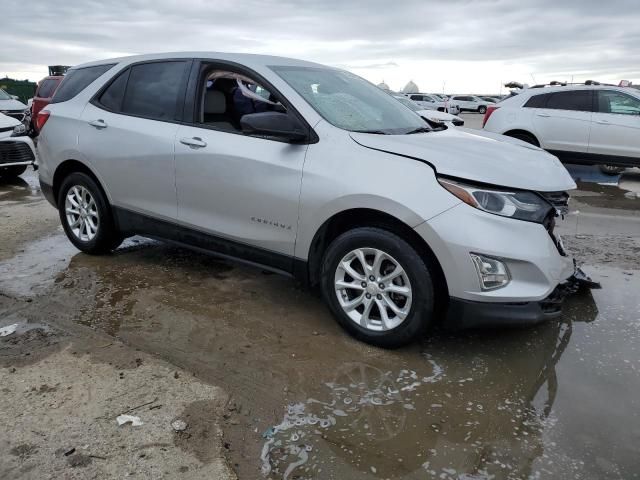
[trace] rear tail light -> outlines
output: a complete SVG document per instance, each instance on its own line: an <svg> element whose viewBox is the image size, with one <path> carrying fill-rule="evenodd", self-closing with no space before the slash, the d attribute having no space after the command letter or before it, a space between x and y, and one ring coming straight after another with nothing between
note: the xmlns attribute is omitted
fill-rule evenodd
<svg viewBox="0 0 640 480"><path fill-rule="evenodd" d="M499 106L488 106L486 111L485 114L482 125L483 129L493 112L500 108Z"/></svg>
<svg viewBox="0 0 640 480"><path fill-rule="evenodd" d="M47 110L41 110L38 114L37 118L36 119L36 128L38 132L40 132L49 118L51 113Z"/></svg>

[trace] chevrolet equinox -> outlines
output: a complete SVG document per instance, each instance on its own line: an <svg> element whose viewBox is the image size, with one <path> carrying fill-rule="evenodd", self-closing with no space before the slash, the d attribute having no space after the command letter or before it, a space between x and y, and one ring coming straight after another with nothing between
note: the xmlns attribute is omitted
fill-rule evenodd
<svg viewBox="0 0 640 480"><path fill-rule="evenodd" d="M40 182L46 198L57 208L68 239L84 253L101 254L112 251L128 236L136 234L165 240L230 257L293 276L312 288L318 288L337 321L356 338L382 347L397 347L418 338L436 320L455 327L533 324L560 314L560 300L578 272L553 229L557 218L564 212L574 181L556 157L522 141L485 132L433 126L391 96L352 73L308 62L271 56L198 52L136 56L84 64L69 70L49 105L36 119L39 128Z"/></svg>

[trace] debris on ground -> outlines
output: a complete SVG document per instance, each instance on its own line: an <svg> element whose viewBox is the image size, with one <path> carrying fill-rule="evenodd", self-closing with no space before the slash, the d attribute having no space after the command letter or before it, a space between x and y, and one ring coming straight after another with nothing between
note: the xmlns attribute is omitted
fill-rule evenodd
<svg viewBox="0 0 640 480"><path fill-rule="evenodd" d="M131 423L132 426L139 426L143 425L143 423L139 417L130 415L121 415L117 417L117 419L118 425L121 426L127 423Z"/></svg>
<svg viewBox="0 0 640 480"><path fill-rule="evenodd" d="M172 428L177 432L181 432L187 429L188 424L184 421L179 419L171 423Z"/></svg>
<svg viewBox="0 0 640 480"><path fill-rule="evenodd" d="M15 332L19 325L18 323L3 327L0 328L0 337L4 337L9 335Z"/></svg>

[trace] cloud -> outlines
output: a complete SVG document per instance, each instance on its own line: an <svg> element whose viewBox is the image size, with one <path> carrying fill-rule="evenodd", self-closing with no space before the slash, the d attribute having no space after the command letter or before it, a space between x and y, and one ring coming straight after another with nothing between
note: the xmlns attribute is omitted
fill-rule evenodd
<svg viewBox="0 0 640 480"><path fill-rule="evenodd" d="M193 50L266 53L303 58L353 70L375 82L393 77L398 89L411 78L421 85L440 86L443 81L462 90L476 90L496 85L506 77L521 75L520 81L530 82L532 74L538 81L560 76L594 77L603 80L634 79L639 82L640 48L640 11L636 0L565 0L561 2L554 0L406 0L399 2L376 0L185 0L178 2L171 0L114 0L107 2L76 0L58 2L31 0L16 7L4 8L0 22L0 75L11 72L37 80L46 73L46 64L75 64L108 57L147 52Z"/></svg>

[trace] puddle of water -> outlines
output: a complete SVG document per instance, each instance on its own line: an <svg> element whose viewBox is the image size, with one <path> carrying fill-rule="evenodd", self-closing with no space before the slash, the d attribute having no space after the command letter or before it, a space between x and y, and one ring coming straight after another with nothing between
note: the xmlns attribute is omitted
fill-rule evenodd
<svg viewBox="0 0 640 480"><path fill-rule="evenodd" d="M0 263L0 292L10 296L31 297L43 293L48 290L62 272L66 270L74 257L88 257L87 255L81 254L69 240L59 227L59 233L45 237L34 242L28 243L24 250L7 260ZM134 237L124 241L116 252L127 252L133 249L145 247L158 242Z"/></svg>
<svg viewBox="0 0 640 480"><path fill-rule="evenodd" d="M0 178L0 202L17 202L26 203L43 200L43 198L40 193L40 187L36 175L25 175L24 177L10 178L6 179Z"/></svg>
<svg viewBox="0 0 640 480"><path fill-rule="evenodd" d="M404 428L408 411L416 410L416 393L424 387L440 380L443 375L442 369L436 362L427 358L432 370L428 376L419 375L416 371L403 369L396 373L390 371L384 372L375 367L362 363L345 364L339 370L334 381L325 383L330 400L326 401L312 398L300 403L289 405L281 423L268 429L263 435L266 439L261 451L262 473L266 476L273 474L277 479L304 478L304 473L318 475L324 470L327 475L332 467L314 453L318 450L318 442L337 440L342 444L341 448L348 449L346 437L360 436L368 442L379 442L395 438Z"/></svg>
<svg viewBox="0 0 640 480"><path fill-rule="evenodd" d="M34 296L47 290L53 283L56 275L67 267L71 257L79 252L62 233L49 236L28 244L24 250L10 259L0 263L0 292L10 296Z"/></svg>

